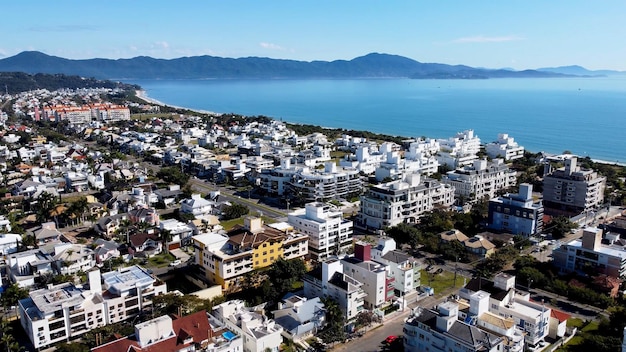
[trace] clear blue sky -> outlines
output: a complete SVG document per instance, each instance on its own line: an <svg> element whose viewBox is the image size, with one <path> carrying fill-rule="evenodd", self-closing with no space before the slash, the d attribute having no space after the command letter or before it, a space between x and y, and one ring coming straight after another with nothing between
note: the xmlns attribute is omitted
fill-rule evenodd
<svg viewBox="0 0 626 352"><path fill-rule="evenodd" d="M248 0L105 1L91 0L16 0L3 2L0 24L0 59L27 50L37 50L52 55L75 59L95 58L128 58L143 55L159 58L172 58L184 56L209 55L233 58L255 56L309 61L348 59L374 52L402 55L423 62L434 62L494 68L510 67L520 69L578 64L590 69L609 69L626 70L626 0L582 1L575 0L475 1L466 0L450 1L317 0L311 1Z"/></svg>

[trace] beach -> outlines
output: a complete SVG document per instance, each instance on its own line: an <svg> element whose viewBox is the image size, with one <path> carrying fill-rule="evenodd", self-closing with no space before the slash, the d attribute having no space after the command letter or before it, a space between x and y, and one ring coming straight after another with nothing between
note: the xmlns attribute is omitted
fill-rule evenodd
<svg viewBox="0 0 626 352"><path fill-rule="evenodd" d="M147 103L162 106L167 106L178 109L185 110L193 111L198 113L218 116L222 114L210 111L191 108L166 104L156 99L149 97L145 90L136 90L135 93L136 96Z"/></svg>

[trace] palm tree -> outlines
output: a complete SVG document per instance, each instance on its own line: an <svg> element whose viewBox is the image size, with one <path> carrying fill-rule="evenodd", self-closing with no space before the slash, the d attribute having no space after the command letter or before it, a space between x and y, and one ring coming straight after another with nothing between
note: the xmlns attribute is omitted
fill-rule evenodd
<svg viewBox="0 0 626 352"><path fill-rule="evenodd" d="M168 253L169 253L168 243L172 240L173 235L170 231L166 229L162 229L161 231L160 229L160 235L163 242L165 252Z"/></svg>

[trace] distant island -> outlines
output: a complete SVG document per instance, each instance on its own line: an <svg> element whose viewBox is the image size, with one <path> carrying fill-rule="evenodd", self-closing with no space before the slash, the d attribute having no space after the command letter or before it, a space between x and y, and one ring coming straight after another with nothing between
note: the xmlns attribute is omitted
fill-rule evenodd
<svg viewBox="0 0 626 352"><path fill-rule="evenodd" d="M233 79L297 79L320 78L348 79L355 78L402 78L425 79L477 79L500 78L538 78L596 76L600 74L583 69L559 71L559 68L516 71L508 69L494 69L478 68L462 65L451 65L436 63L424 63L402 56L377 53L372 53L349 60L321 61L302 61L253 57L235 59L210 56L183 57L174 59L159 59L143 56L127 59L95 59L75 60L52 56L36 51L26 51L11 57L0 60L0 72L15 72L77 75L83 77L93 77L97 79L208 79L212 78ZM602 71L602 75L610 71Z"/></svg>

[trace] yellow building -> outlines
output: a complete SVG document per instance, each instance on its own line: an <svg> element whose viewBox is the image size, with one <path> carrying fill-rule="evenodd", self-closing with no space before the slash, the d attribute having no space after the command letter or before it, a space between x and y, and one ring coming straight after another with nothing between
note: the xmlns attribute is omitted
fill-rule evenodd
<svg viewBox="0 0 626 352"><path fill-rule="evenodd" d="M196 250L196 262L204 272L207 279L212 283L221 285L224 290L237 291L237 284L245 274L256 269L267 267L272 264L280 258L287 260L298 258L304 258L308 253L308 236L293 232L292 228L283 224L269 226L264 224L260 218L247 217L244 222L244 226L238 226L226 234L212 233L194 236L193 239Z"/></svg>

